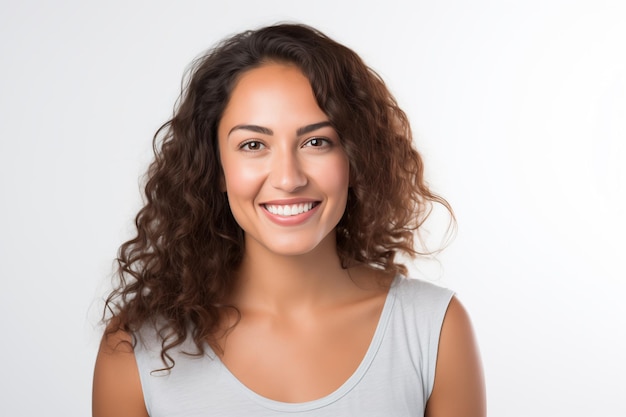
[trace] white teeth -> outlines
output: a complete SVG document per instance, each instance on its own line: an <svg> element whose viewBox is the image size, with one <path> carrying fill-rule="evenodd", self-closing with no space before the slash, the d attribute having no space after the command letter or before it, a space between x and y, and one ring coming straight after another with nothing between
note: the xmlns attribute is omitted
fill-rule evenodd
<svg viewBox="0 0 626 417"><path fill-rule="evenodd" d="M300 214L307 212L313 208L314 202L307 202L309 203L304 203L289 205L265 205L265 208L271 213L275 215L284 216L292 216Z"/></svg>

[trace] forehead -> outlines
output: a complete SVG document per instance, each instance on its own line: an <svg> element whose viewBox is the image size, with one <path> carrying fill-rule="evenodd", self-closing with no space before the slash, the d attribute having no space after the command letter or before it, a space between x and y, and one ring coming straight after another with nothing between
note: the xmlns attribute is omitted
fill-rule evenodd
<svg viewBox="0 0 626 417"><path fill-rule="evenodd" d="M231 95L220 122L220 129L226 125L232 125L241 123L270 124L282 124L319 122L327 119L325 113L319 108L309 81L299 68L293 65L285 64L271 63L246 71L240 76L233 89Z"/></svg>

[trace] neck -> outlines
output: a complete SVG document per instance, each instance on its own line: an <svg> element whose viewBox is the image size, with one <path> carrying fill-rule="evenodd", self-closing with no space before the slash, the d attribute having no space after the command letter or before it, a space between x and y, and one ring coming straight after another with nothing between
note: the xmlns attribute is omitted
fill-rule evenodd
<svg viewBox="0 0 626 417"><path fill-rule="evenodd" d="M234 304L243 309L250 308L277 311L292 311L296 309L308 308L335 302L338 294L342 294L346 288L354 285L347 270L342 268L336 250L335 237L332 232L311 252L300 255L285 256L271 252L257 242L247 241L243 262L237 272L237 285L233 299Z"/></svg>

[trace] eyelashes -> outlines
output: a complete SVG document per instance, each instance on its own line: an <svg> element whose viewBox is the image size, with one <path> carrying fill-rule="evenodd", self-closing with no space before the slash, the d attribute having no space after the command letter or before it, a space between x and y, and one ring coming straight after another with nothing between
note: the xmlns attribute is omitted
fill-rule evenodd
<svg viewBox="0 0 626 417"><path fill-rule="evenodd" d="M317 136L306 139L300 147L302 148L306 148L325 149L334 146L334 142L330 139L326 137L318 136ZM258 152L263 150L267 148L267 145L262 141L257 139L253 139L242 142L238 147L238 149L247 152Z"/></svg>
<svg viewBox="0 0 626 417"><path fill-rule="evenodd" d="M246 141L239 145L239 149L244 151L253 152L262 150L265 146L261 141L257 140L248 140L250 141Z"/></svg>
<svg viewBox="0 0 626 417"><path fill-rule="evenodd" d="M327 138L323 137L314 137L309 139L304 143L303 147L306 146L317 148L324 147L332 146L333 144L331 140Z"/></svg>

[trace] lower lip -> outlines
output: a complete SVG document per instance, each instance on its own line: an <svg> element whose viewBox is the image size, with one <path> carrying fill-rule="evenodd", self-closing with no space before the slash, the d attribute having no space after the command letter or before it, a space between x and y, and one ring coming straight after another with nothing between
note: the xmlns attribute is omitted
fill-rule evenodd
<svg viewBox="0 0 626 417"><path fill-rule="evenodd" d="M320 204L316 204L310 211L304 212L300 214L289 216L284 216L276 215L271 213L263 206L261 207L263 211L270 220L275 223L282 226L295 226L306 222L309 218L313 216L320 206Z"/></svg>

